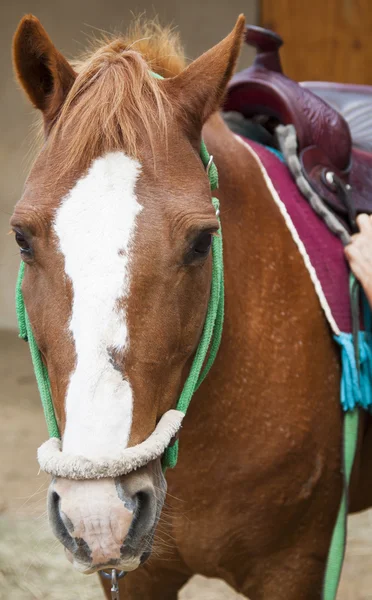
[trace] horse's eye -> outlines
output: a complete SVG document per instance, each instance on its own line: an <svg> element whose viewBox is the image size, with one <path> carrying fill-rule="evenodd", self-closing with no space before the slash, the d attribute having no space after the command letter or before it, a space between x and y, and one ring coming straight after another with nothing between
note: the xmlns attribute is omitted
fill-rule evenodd
<svg viewBox="0 0 372 600"><path fill-rule="evenodd" d="M205 232L199 236L194 245L193 250L195 253L202 256L208 254L209 251L211 246L212 240L212 234L210 233Z"/></svg>
<svg viewBox="0 0 372 600"><path fill-rule="evenodd" d="M203 260L207 258L209 254L211 249L213 236L219 230L216 228L212 228L210 229L206 229L200 232L194 239L190 245L188 250L184 258L185 264L201 264Z"/></svg>
<svg viewBox="0 0 372 600"><path fill-rule="evenodd" d="M15 233L15 239L17 243L20 248L21 254L30 255L31 253L31 248L23 233L20 231L16 230Z"/></svg>

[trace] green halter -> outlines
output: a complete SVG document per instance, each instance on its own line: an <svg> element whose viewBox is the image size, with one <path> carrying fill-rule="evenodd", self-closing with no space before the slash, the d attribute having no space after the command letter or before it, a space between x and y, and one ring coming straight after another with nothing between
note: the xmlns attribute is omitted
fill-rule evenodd
<svg viewBox="0 0 372 600"><path fill-rule="evenodd" d="M222 334L224 313L224 288L222 242L222 233L220 228L218 236L213 236L212 245L212 279L210 295L206 318L203 331L191 368L189 375L185 383L176 407L180 411L185 414L187 410L193 395L207 375L214 361L219 347ZM26 263L21 262L16 287L16 310L20 337L29 342L31 357L43 408L49 436L59 438L60 434L54 410L48 373L35 340L25 306L22 291L22 285ZM212 191L218 187L218 174L217 169L208 152L204 142L201 142L200 157L207 171ZM177 464L178 452L178 439L172 446L167 448L163 457L163 468L173 467ZM219 214L219 200L213 197L212 202L217 214Z"/></svg>

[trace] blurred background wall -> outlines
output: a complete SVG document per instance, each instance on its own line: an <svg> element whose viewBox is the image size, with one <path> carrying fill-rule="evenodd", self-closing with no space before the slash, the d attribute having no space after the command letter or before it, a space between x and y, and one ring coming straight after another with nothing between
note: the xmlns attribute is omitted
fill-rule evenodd
<svg viewBox="0 0 372 600"><path fill-rule="evenodd" d="M150 18L157 14L163 24L173 23L179 29L188 57L194 58L223 38L231 29L239 13L244 12L249 23L257 23L257 0L231 0L227 1L197 0L89 0L14 0L10 3L2 3L0 11L0 54L2 83L0 91L0 171L1 175L0 200L0 328L12 328L16 327L14 305L14 288L19 259L17 248L12 237L6 235L9 230L8 222L14 206L22 191L22 187L32 158L32 147L33 135L31 126L35 119L32 109L14 81L11 60L11 40L20 18L27 13L33 13L39 18L56 45L69 58L82 51L89 35L96 32L96 28L110 31L124 29L134 16L144 11ZM250 64L252 54L246 49L241 60L241 67Z"/></svg>
<svg viewBox="0 0 372 600"><path fill-rule="evenodd" d="M260 0L260 25L279 32L285 42L281 52L282 61L287 75L296 80L315 80L372 85L372 47L371 43L372 21L372 0L313 0L309 1L287 0Z"/></svg>

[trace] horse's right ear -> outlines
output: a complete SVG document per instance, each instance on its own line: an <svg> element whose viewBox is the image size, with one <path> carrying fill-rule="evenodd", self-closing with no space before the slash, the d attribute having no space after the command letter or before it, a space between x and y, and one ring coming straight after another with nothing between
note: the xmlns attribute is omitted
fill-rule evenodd
<svg viewBox="0 0 372 600"><path fill-rule="evenodd" d="M65 58L58 52L38 19L31 15L27 15L21 21L13 38L13 59L15 72L18 79L33 105L43 113L46 126L55 118L76 78L76 74Z"/></svg>

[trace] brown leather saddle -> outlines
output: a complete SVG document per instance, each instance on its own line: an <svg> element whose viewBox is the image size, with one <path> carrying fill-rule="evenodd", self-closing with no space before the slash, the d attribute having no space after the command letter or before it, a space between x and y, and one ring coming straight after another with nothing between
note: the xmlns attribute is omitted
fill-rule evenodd
<svg viewBox="0 0 372 600"><path fill-rule="evenodd" d="M235 75L230 84L224 110L241 113L246 119L260 119L266 128L274 130L277 124L293 124L297 133L298 155L304 175L312 187L350 231L355 230L355 216L361 212L372 213L372 87L355 85L313 82L298 83L283 75L279 53L279 49L283 42L280 36L271 31L255 26L248 26L246 32L246 42L257 49L254 65Z"/></svg>

